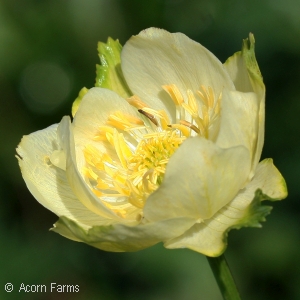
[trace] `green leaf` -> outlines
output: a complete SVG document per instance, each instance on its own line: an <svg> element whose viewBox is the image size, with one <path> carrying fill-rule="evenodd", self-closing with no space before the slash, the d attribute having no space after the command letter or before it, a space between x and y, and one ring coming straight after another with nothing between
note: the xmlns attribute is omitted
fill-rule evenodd
<svg viewBox="0 0 300 300"><path fill-rule="evenodd" d="M98 45L98 51L101 65L96 65L96 79L95 86L109 89L119 94L121 97L126 98L130 97L132 95L123 75L121 67L121 59L120 55L122 47L118 40L113 40L112 38L108 38L107 43L99 42Z"/></svg>

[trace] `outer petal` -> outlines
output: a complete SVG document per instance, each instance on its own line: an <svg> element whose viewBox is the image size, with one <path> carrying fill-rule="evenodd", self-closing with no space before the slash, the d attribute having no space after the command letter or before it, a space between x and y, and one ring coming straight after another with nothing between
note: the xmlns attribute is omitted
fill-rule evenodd
<svg viewBox="0 0 300 300"><path fill-rule="evenodd" d="M62 120L58 129L58 134L61 141L61 144L66 157L66 176L72 189L74 193L81 202L85 206L94 213L107 218L119 221L126 221L119 217L112 211L108 208L95 196L86 183L81 175L76 163L75 146L73 133L73 129L71 126L70 117L65 116Z"/></svg>
<svg viewBox="0 0 300 300"><path fill-rule="evenodd" d="M224 66L231 78L235 86L236 90L242 92L246 93L249 92L253 92L253 88L249 78L248 70L241 51L239 51L227 59L227 60L224 64Z"/></svg>
<svg viewBox="0 0 300 300"><path fill-rule="evenodd" d="M259 164L252 181L231 202L215 214L211 219L207 220L200 224L196 224L183 235L165 243L165 247L170 248L180 248L185 247L201 253L208 256L219 256L225 251L227 244L227 234L230 229L234 228L238 229L245 226L256 227L261 227L260 222L265 221L265 216L270 213L271 207L267 206L261 206L260 203L263 200L279 200L287 197L287 191L285 181L279 172L273 164L271 159L266 159Z"/></svg>
<svg viewBox="0 0 300 300"><path fill-rule="evenodd" d="M218 59L210 52L202 46L181 33L176 33L172 34L164 30L155 28L150 28L143 31L138 35L131 38L125 45L121 54L122 64L122 68L125 78L133 93L141 97L147 104L156 109L163 109L168 111L172 111L173 104L166 92L162 90L162 85L171 84L175 84L185 96L188 88L194 91L199 90L200 85L210 86L213 88L215 95L219 95L224 86L230 90L235 90L234 86L228 74Z"/></svg>
<svg viewBox="0 0 300 300"><path fill-rule="evenodd" d="M34 197L45 207L59 216L65 216L77 222L84 228L88 228L93 225L109 224L109 220L103 218L87 209L77 198L74 194L67 180L65 171L53 165L50 160L53 151L59 151L60 147L57 138L57 123L43 130L35 132L23 138L17 149L18 156L17 156L22 173L24 179L28 188Z"/></svg>
<svg viewBox="0 0 300 300"><path fill-rule="evenodd" d="M258 132L256 141L254 145L253 166L252 172L254 171L260 159L264 140L265 107L265 88L262 76L259 69L256 59L254 49L255 42L254 37L251 33L248 39L243 41L242 51L235 54L226 61L224 65L228 73L231 77L234 83L237 90L243 92L252 92L256 93L258 100L258 125L257 132Z"/></svg>
<svg viewBox="0 0 300 300"><path fill-rule="evenodd" d="M178 236L193 225L194 220L190 218L181 218L166 220L160 222L144 224L140 224L136 226L131 226L119 224L108 226L96 226L88 230L86 230L78 225L78 224L67 218L61 217L52 230L70 239L83 242L100 249L107 251L119 252L128 251L137 251L151 246L159 242Z"/></svg>
<svg viewBox="0 0 300 300"><path fill-rule="evenodd" d="M200 137L194 137L186 140L173 155L168 164L163 182L157 191L150 195L144 208L144 216L151 221L155 221L183 216L192 217L196 220L201 220L210 218L220 209L231 201L236 195L247 179L249 172L250 163L249 152L242 146L225 149L220 148L210 141Z"/></svg>
<svg viewBox="0 0 300 300"><path fill-rule="evenodd" d="M226 148L242 145L248 149L251 157L252 167L251 165L250 179L252 178L256 167L256 162L254 165L253 161L255 154L257 143L259 123L259 101L255 93L243 93L235 91L230 91L224 90L222 98L221 109L221 116L220 129L216 141L216 143L219 147Z"/></svg>

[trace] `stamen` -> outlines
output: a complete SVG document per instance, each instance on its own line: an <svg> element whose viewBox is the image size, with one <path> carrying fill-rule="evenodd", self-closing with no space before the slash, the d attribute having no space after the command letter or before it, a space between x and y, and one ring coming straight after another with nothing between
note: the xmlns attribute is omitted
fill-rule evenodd
<svg viewBox="0 0 300 300"><path fill-rule="evenodd" d="M187 91L188 99L188 104L194 114L198 115L198 107L195 96L194 95L191 90L189 90Z"/></svg>
<svg viewBox="0 0 300 300"><path fill-rule="evenodd" d="M157 126L159 125L154 115L151 114L144 111L145 110L139 109L138 108L138 112L139 112L148 118L151 122Z"/></svg>
<svg viewBox="0 0 300 300"><path fill-rule="evenodd" d="M111 114L108 118L107 124L119 129L123 130L127 129L138 128L142 127L145 125L143 121L142 120L131 115L125 114L119 111L118 111L113 114Z"/></svg>
<svg viewBox="0 0 300 300"><path fill-rule="evenodd" d="M171 84L169 85L163 85L162 87L170 96L173 101L174 101L175 105L181 105L184 101L183 97L180 91L176 85L175 84Z"/></svg>
<svg viewBox="0 0 300 300"><path fill-rule="evenodd" d="M190 128L196 132L198 135L200 132L199 128L194 125L191 123L185 120L180 120L180 124L181 124Z"/></svg>
<svg viewBox="0 0 300 300"><path fill-rule="evenodd" d="M170 121L169 118L167 114L164 110L158 112L162 115L160 116L162 116L160 120L161 122L161 126L163 130L166 130L168 126L169 123L170 125Z"/></svg>
<svg viewBox="0 0 300 300"><path fill-rule="evenodd" d="M137 95L135 95L131 96L132 97L126 99L128 103L138 109L143 109L144 107L148 107L148 105L143 102Z"/></svg>
<svg viewBox="0 0 300 300"><path fill-rule="evenodd" d="M128 103L137 109L142 116L130 115L117 111L108 116L106 124L99 126L99 130L94 137L94 141L109 142L102 144L103 153L95 147L88 144L84 150L86 164L82 171L89 186L99 200L119 216L133 220L141 220L142 209L148 196L157 189L162 182L170 158L186 138L197 134L208 138L210 126L217 120L220 110L221 93L217 100L211 87L200 86L200 91L185 90L186 100L176 84L162 86L164 90L169 94L176 107L176 121L170 122L169 114L163 110L156 110L149 107L136 95L127 99Z"/></svg>
<svg viewBox="0 0 300 300"><path fill-rule="evenodd" d="M180 124L168 124L167 126L170 128L172 128L180 130L185 137L189 137L190 136L190 132L187 128L187 127Z"/></svg>

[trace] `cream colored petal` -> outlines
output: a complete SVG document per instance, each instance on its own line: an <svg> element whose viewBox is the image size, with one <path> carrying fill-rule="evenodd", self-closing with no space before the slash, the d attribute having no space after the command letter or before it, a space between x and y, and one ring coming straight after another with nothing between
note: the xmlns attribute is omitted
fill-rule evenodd
<svg viewBox="0 0 300 300"><path fill-rule="evenodd" d="M23 138L17 149L18 156L17 156L23 177L29 190L36 199L40 203L58 216L65 216L74 221L84 228L88 228L94 225L105 225L109 223L109 220L103 218L87 209L77 198L74 194L67 180L65 171L57 167L50 162L50 157L54 151L59 151L60 147L57 138L57 123L43 130L35 132Z"/></svg>
<svg viewBox="0 0 300 300"><path fill-rule="evenodd" d="M249 150L251 157L251 171L249 177L251 179L254 173L257 164L253 162L255 155L258 135L259 121L259 102L255 93L243 93L235 91L230 91L224 90L221 105L221 116L219 133L216 139L216 143L219 147L226 148L242 145Z"/></svg>
<svg viewBox="0 0 300 300"><path fill-rule="evenodd" d="M58 222L54 224L54 228L52 230L62 235L63 236L75 241L80 241L95 247L106 251L119 252L129 252L144 249L158 243L180 235L194 224L194 220L189 218L179 218L161 221L156 223L140 224L136 226L130 226L122 224L118 224L109 226L96 226L87 231L76 223L64 217L61 217Z"/></svg>
<svg viewBox="0 0 300 300"><path fill-rule="evenodd" d="M65 116L62 120L58 128L58 136L61 141L62 147L65 153L66 157L66 176L71 187L73 191L76 196L87 209L100 216L118 221L126 221L119 217L102 203L93 193L85 182L78 168L76 163L75 146L73 133L73 129L71 125L70 118ZM80 109L79 109L76 115L79 113Z"/></svg>
<svg viewBox="0 0 300 300"><path fill-rule="evenodd" d="M210 141L200 137L194 137L186 140L172 156L167 166L165 176L163 182L157 191L150 195L144 207L144 216L151 221L155 221L172 218L188 216L200 221L211 217L221 208L230 202L244 185L249 173L250 163L249 152L242 146L226 149L221 149Z"/></svg>
<svg viewBox="0 0 300 300"><path fill-rule="evenodd" d="M242 51L236 53L226 61L224 65L228 73L231 77L234 83L237 90L243 92L252 92L256 93L258 101L258 119L257 138L254 146L253 165L253 171L258 163L260 159L264 141L265 111L265 88L262 76L260 72L258 64L256 60L254 48L255 44L254 37L251 33L248 38L243 41Z"/></svg>
<svg viewBox="0 0 300 300"><path fill-rule="evenodd" d="M269 214L271 207L267 206L261 206L260 203L263 200L279 200L284 199L287 195L287 191L285 181L279 172L273 164L271 159L266 159L259 163L252 181L227 205L219 211L211 218L200 224L196 224L183 235L165 243L165 247L170 248L188 248L208 256L219 256L225 251L227 244L227 235L229 230L233 228L240 228L245 226L250 227L261 227L260 222L265 221L265 217Z"/></svg>
<svg viewBox="0 0 300 300"><path fill-rule="evenodd" d="M242 92L246 93L249 92L253 92L253 88L250 81L248 71L246 67L246 65L242 55L241 51L239 51L227 59L227 60L224 64L224 66L226 70L230 76L235 86L236 90Z"/></svg>
<svg viewBox="0 0 300 300"><path fill-rule="evenodd" d="M211 86L216 96L219 95L224 87L234 91L234 86L229 76L221 62L210 52L198 43L190 39L182 33L170 33L164 30L156 28L149 28L132 37L125 45L121 54L121 63L124 76L133 93L137 95L150 106L156 109L161 109L171 112L173 120L175 117L175 112L173 103L168 95L162 88L163 85L175 84L185 96L188 89L194 92L200 89L200 85Z"/></svg>
<svg viewBox="0 0 300 300"><path fill-rule="evenodd" d="M121 111L123 113L139 117L143 116L137 112L137 109L133 107L124 99L114 92L108 89L100 88L95 87L89 90L84 96L80 104L80 106L74 118L72 125L74 129L75 140L76 144L80 144L81 142L84 144L93 142L93 139L99 130L99 126L105 125L108 119L108 116L117 111Z"/></svg>
<svg viewBox="0 0 300 300"><path fill-rule="evenodd" d="M83 153L83 149L88 145L90 145L102 152L109 152L112 157L115 153L109 143L104 143L94 140L94 136L99 135L99 127L105 125L108 119L109 115L118 111L130 115L143 119L142 115L124 99L114 92L110 90L102 88L92 88L86 93L81 102L79 109L76 114L72 124L74 134L76 153L76 161L79 171L81 171L85 165L85 159Z"/></svg>

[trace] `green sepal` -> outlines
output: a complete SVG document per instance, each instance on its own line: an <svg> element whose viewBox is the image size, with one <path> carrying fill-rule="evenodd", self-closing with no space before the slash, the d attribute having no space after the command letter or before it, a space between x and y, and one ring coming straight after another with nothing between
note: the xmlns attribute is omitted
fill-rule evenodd
<svg viewBox="0 0 300 300"><path fill-rule="evenodd" d="M112 220L104 221L102 225L97 225L90 227L82 225L62 215L51 230L61 235L74 241L83 242L89 245L105 251L118 252L131 252L141 250L174 237L180 235L193 225L195 219L189 218L176 218L165 220L159 222L142 224L136 221L124 224L125 223L108 223Z"/></svg>
<svg viewBox="0 0 300 300"><path fill-rule="evenodd" d="M242 47L241 51L236 52L236 53L227 59L224 65L226 69L233 81L237 90L243 92L254 92L258 94L261 99L264 99L264 95L265 87L263 82L263 78L260 71L258 64L256 60L255 51L255 42L254 37L252 33L250 33L248 38L243 40Z"/></svg>
<svg viewBox="0 0 300 300"><path fill-rule="evenodd" d="M80 91L77 98L75 100L72 105L72 116L74 117L77 111L81 101L83 97L88 91L88 90L90 90L85 87L83 87Z"/></svg>
<svg viewBox="0 0 300 300"><path fill-rule="evenodd" d="M276 194L273 190L273 197L263 193L261 189L256 189L254 197L250 204L244 212L244 216L235 224L231 226L224 232L223 237L224 246L221 252L217 255L221 255L226 249L227 245L227 240L228 232L232 229L239 229L243 227L253 227L260 228L262 227L261 222L266 221L266 216L269 215L273 207L271 206L262 205L261 201L267 200L272 201L276 201L281 200L286 198L288 194L286 183L282 176L273 164L273 160L269 158L263 160L260 164L260 166L264 165L266 167L272 167L269 170L270 178L274 179L273 183L273 187L277 187ZM273 169L275 173L270 172Z"/></svg>
<svg viewBox="0 0 300 300"><path fill-rule="evenodd" d="M113 40L112 38L108 38L107 43L99 42L98 45L98 52L101 64L102 65L96 65L96 79L95 86L109 89L114 91L122 97L127 98L132 95L123 75L121 67L121 59L120 55L122 47L118 40Z"/></svg>
<svg viewBox="0 0 300 300"><path fill-rule="evenodd" d="M85 229L79 225L74 221L66 217L62 216L59 219L50 230L59 234L71 240L85 243L89 245L105 251L118 252L123 252L127 250L126 250L114 243L109 242L109 238L107 242L101 239L101 235L107 236L105 235L113 230L113 225L101 226L96 226L89 229Z"/></svg>
<svg viewBox="0 0 300 300"><path fill-rule="evenodd" d="M263 78L258 65L255 54L255 41L254 36L251 32L248 38L243 40L242 48L241 52L249 74L251 80L255 81L257 83L264 89Z"/></svg>
<svg viewBox="0 0 300 300"><path fill-rule="evenodd" d="M263 226L259 223L266 221L266 216L270 214L272 207L270 206L263 205L262 206L261 201L266 200L274 200L262 193L261 189L257 189L254 198L249 206L245 212L245 217L241 219L238 223L229 228L228 231L234 228L235 229L239 229L242 227L261 227Z"/></svg>
<svg viewBox="0 0 300 300"><path fill-rule="evenodd" d="M262 227L261 222L266 222L266 216L270 214L273 207L271 206L262 205L260 201L267 200L276 200L278 199L273 199L262 193L261 189L257 189L254 198L251 203L245 211L243 218L238 221L239 222L230 227L224 232L223 237L223 246L220 252L211 256L218 256L225 252L228 242L227 243L228 235L229 231L233 229L240 229L243 227L253 227L260 228Z"/></svg>
<svg viewBox="0 0 300 300"><path fill-rule="evenodd" d="M77 227L77 224L73 221L69 219L66 217L63 216L58 219L58 221L52 226L54 227L49 230L57 233L71 240L79 242L81 242L83 241L79 238L73 233L75 228ZM85 230L81 228L78 229L79 233L81 230L83 235L85 234Z"/></svg>

